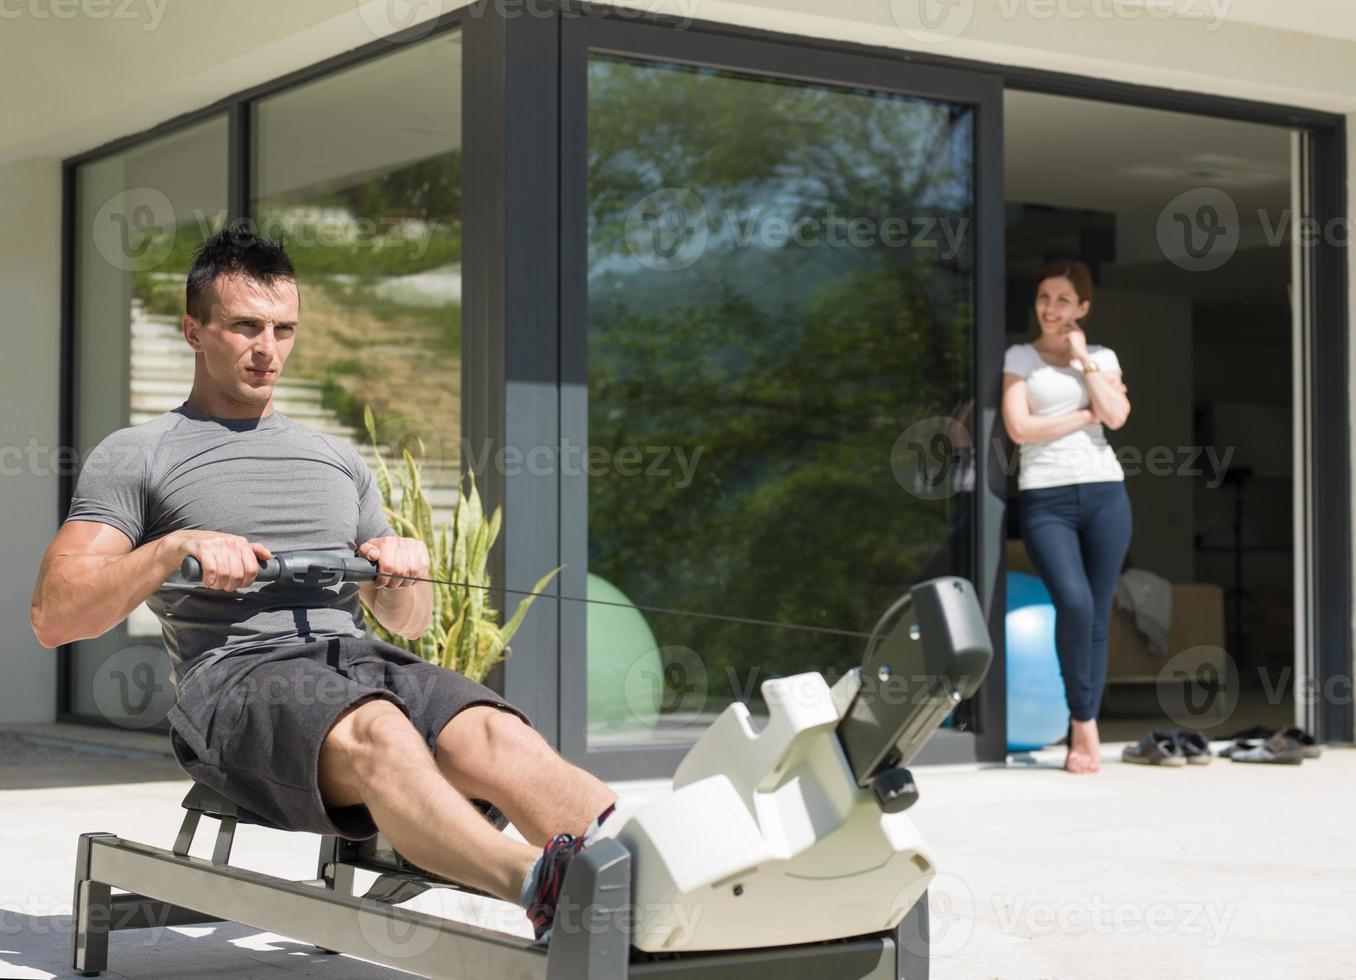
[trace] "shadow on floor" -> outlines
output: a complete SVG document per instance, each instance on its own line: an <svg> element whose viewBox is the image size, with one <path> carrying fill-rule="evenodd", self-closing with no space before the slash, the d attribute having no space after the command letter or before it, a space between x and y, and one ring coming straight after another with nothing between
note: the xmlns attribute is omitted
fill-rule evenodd
<svg viewBox="0 0 1356 980"><path fill-rule="evenodd" d="M163 927L119 931L110 935L107 977L229 977L235 980L278 977L281 969L303 975L323 975L329 980L368 978L408 978L410 974L346 956L322 952L312 945L270 934L249 926L222 922L191 926ZM12 976L23 970L64 978L82 976L72 969L71 914L31 915L0 907L0 975Z"/></svg>
<svg viewBox="0 0 1356 980"><path fill-rule="evenodd" d="M164 753L24 732L0 731L0 790L20 790L68 786L155 782L188 778L169 753L167 737Z"/></svg>

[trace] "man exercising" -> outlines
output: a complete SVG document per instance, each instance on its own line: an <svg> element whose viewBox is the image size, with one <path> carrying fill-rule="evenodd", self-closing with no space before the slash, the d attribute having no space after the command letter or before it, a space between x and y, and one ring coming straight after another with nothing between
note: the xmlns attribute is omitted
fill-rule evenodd
<svg viewBox="0 0 1356 980"><path fill-rule="evenodd" d="M297 338L300 300L294 268L283 247L236 224L210 238L199 248L187 280L183 337L196 354L192 389L183 405L144 424L117 430L98 445L82 469L67 518L43 558L30 610L37 639L47 648L100 636L145 601L160 620L177 696L169 717L175 758L189 775L280 827L363 840L381 831L400 854L419 867L524 906L539 939L548 939L566 865L612 811L615 796L602 781L563 760L532 728L526 716L483 685L367 635L360 598L386 628L404 637L418 638L431 623L432 586L400 576L429 577L426 544L393 533L370 471L352 445L302 426L273 409L273 390ZM379 566L375 581L323 589L255 583L260 559L299 548L362 555ZM202 564L202 588L163 587L187 555ZM499 833L470 800L495 804L530 843Z"/></svg>

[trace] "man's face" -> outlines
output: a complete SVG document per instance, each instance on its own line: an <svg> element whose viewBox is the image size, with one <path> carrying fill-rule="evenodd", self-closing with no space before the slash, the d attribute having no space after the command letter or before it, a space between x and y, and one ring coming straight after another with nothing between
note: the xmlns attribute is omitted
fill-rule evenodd
<svg viewBox="0 0 1356 980"><path fill-rule="evenodd" d="M214 283L211 321L203 324L191 316L184 317L184 335L191 347L202 356L206 376L199 380L225 401L246 409L264 408L270 404L274 386L291 351L298 319L299 297L295 282L277 280L271 286L240 276L220 276Z"/></svg>

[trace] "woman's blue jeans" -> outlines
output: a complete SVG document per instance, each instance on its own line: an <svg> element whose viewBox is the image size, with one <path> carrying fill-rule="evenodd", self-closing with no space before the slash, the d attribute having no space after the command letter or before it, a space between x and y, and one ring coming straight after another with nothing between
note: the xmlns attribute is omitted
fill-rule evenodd
<svg viewBox="0 0 1356 980"><path fill-rule="evenodd" d="M1132 531L1131 507L1122 481L1075 484L1020 491L1020 530L1028 555L1051 596L1056 610L1056 647L1072 720L1092 720L1098 716L1107 670L1107 633L1114 591L1130 543Z"/></svg>

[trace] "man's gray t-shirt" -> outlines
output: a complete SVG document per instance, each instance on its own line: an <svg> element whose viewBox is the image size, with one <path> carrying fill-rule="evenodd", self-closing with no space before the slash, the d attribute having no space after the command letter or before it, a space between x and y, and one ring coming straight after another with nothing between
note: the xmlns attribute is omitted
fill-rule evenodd
<svg viewBox="0 0 1356 980"><path fill-rule="evenodd" d="M273 553L305 549L351 555L368 539L392 535L372 473L353 445L310 429L275 411L256 419L223 419L201 416L183 405L150 421L113 432L92 451L81 470L67 520L97 521L119 529L138 547L180 529L227 532L264 545ZM235 593L182 586L161 586L146 601L160 621L176 687L194 666L233 652L332 637L367 635L356 583L321 589L257 582Z"/></svg>

